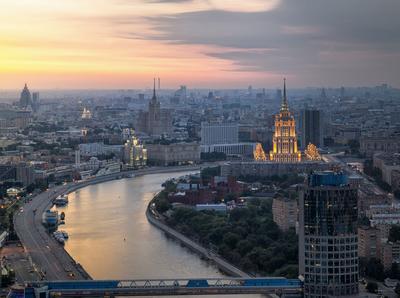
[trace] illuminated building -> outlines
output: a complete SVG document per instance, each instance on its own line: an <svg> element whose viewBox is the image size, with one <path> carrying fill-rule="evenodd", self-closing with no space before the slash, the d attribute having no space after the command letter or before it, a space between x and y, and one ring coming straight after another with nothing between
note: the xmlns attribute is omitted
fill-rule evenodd
<svg viewBox="0 0 400 298"><path fill-rule="evenodd" d="M84 119L90 119L92 118L92 114L90 110L85 107L82 113L82 114L81 118Z"/></svg>
<svg viewBox="0 0 400 298"><path fill-rule="evenodd" d="M309 143L304 153L305 153L306 157L308 160L312 160L316 161L317 160L321 160L321 156L317 148L314 144L310 143Z"/></svg>
<svg viewBox="0 0 400 298"><path fill-rule="evenodd" d="M266 161L267 159L266 155L263 149L261 144L257 142L256 147L253 153L254 157L254 160L259 161Z"/></svg>
<svg viewBox="0 0 400 298"><path fill-rule="evenodd" d="M124 150L125 159L131 167L135 167L136 168L145 166L147 162L147 149L144 148L143 144L140 144L139 139L134 135L134 131L131 132L131 137L125 144L125 152Z"/></svg>
<svg viewBox="0 0 400 298"><path fill-rule="evenodd" d="M282 163L295 163L301 161L301 153L302 152L298 151L296 129L295 119L289 110L288 105L286 94L286 81L284 78L284 91L282 103L280 113L275 116L275 130L273 138L273 149L270 153L270 160L275 162Z"/></svg>

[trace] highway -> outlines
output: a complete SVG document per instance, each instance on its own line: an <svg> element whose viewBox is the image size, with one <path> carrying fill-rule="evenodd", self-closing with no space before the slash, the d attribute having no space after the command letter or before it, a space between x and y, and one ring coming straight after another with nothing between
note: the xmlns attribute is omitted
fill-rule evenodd
<svg viewBox="0 0 400 298"><path fill-rule="evenodd" d="M59 186L38 195L30 202L24 205L22 212L18 212L14 218L15 229L26 251L30 256L33 262L35 268L44 278L54 280L62 279L67 280L72 278L81 279L85 279L84 275L79 271L72 258L71 259L60 244L48 234L41 222L42 214L44 210L50 207L53 198L63 193L68 189L67 185L63 186ZM36 214L32 211L36 209Z"/></svg>
<svg viewBox="0 0 400 298"><path fill-rule="evenodd" d="M125 175L133 174L136 176L141 175L182 171L199 170L201 166L199 165L161 168L148 168L140 170L128 172L114 173L106 176L102 176L79 182L74 182L54 187L33 197L31 201L27 203L23 206L23 211L16 212L14 216L14 223L15 229L27 253L31 258L33 266L44 279L49 280L65 280L78 279L76 280L90 279L90 277L83 269L80 265L75 262L58 242L47 232L45 227L41 223L42 217L42 213L47 209L51 207L51 201L56 197L61 194L69 193L86 186L115 179ZM207 164L201 167L209 166L214 164ZM29 270L29 265L26 269Z"/></svg>

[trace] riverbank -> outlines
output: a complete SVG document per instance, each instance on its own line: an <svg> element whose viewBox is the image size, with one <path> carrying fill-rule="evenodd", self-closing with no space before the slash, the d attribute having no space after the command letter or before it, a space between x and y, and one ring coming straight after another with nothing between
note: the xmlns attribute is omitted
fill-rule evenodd
<svg viewBox="0 0 400 298"><path fill-rule="evenodd" d="M66 250L53 239L47 232L41 223L41 216L44 211L52 206L52 200L60 194L68 194L90 185L101 183L120 178L129 178L133 175L138 176L149 174L166 173L176 171L186 171L197 170L201 167L198 165L191 166L164 168L150 168L141 170L117 173L94 178L83 182L77 182L55 187L38 195L29 203L24 206L24 212L17 213L14 218L15 228L25 249L29 254L35 267L38 272L42 272L43 278L54 280L81 279L90 279L91 277L80 264L76 263Z"/></svg>
<svg viewBox="0 0 400 298"><path fill-rule="evenodd" d="M202 246L180 233L164 224L159 218L159 215L152 208L152 204L154 199L150 202L146 211L146 216L149 222L153 225L161 230L167 235L180 243L192 251L204 258L214 263L221 271L230 276L247 278L251 277L250 275L231 264L226 261L218 255Z"/></svg>

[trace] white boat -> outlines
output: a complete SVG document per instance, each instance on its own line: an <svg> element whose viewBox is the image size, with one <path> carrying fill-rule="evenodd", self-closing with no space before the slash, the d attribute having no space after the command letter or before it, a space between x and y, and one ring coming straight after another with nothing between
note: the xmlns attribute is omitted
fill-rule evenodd
<svg viewBox="0 0 400 298"><path fill-rule="evenodd" d="M68 196L66 195L62 195L58 196L55 200L54 198L54 204L57 206L66 206L64 205L68 204Z"/></svg>

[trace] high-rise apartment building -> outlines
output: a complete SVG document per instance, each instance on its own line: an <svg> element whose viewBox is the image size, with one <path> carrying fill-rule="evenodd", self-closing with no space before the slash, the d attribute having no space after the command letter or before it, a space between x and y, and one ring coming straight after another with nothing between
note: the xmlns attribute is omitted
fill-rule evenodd
<svg viewBox="0 0 400 298"><path fill-rule="evenodd" d="M140 132L144 132L150 135L156 135L169 134L173 132L173 119L172 115L169 110L161 109L161 105L156 96L156 92L155 79L154 81L153 96L149 103L147 112L142 112L139 116L137 123L137 130Z"/></svg>
<svg viewBox="0 0 400 298"><path fill-rule="evenodd" d="M40 102L40 96L39 92L33 92L32 95L32 108L34 112L37 112L39 110Z"/></svg>
<svg viewBox="0 0 400 298"><path fill-rule="evenodd" d="M348 179L345 174L328 171L316 172L308 177L308 181L300 196L299 205L299 272L304 278L304 297L320 297L355 296L358 292L358 248L357 225L357 187L348 183Z"/></svg>
<svg viewBox="0 0 400 298"><path fill-rule="evenodd" d="M21 93L19 102L19 106L22 108L26 108L31 105L32 101L31 94L27 86L27 84L26 83Z"/></svg>
<svg viewBox="0 0 400 298"><path fill-rule="evenodd" d="M323 124L322 111L313 109L306 109L301 111L301 148L305 149L309 143L313 144L317 147L323 147Z"/></svg>
<svg viewBox="0 0 400 298"><path fill-rule="evenodd" d="M227 144L234 144L238 143L239 139L239 129L237 123L219 123L201 122L201 144L204 145Z"/></svg>
<svg viewBox="0 0 400 298"><path fill-rule="evenodd" d="M294 117L289 110L286 93L286 80L284 80L284 90L280 112L280 113L275 116L275 130L273 138L273 147L270 153L270 160L275 162L284 163L295 163L301 161L301 152L298 150L296 128L296 125Z"/></svg>

